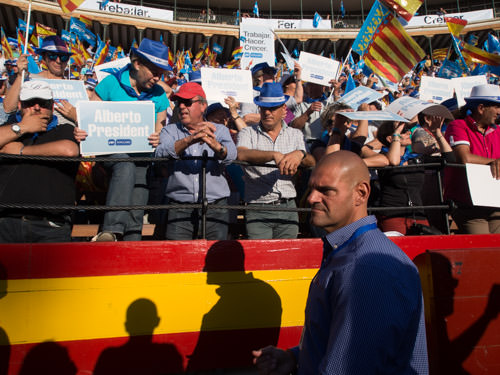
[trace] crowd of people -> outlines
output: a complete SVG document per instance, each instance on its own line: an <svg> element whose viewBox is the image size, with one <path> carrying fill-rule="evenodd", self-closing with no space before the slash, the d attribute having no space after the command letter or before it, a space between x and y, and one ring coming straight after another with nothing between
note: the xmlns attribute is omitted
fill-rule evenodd
<svg viewBox="0 0 500 375"><path fill-rule="evenodd" d="M108 206L143 206L149 203L175 205L166 211L150 212L147 218L156 225L155 239L188 240L204 237L210 240L233 238L268 239L323 235L324 230L298 215L296 208L307 206L311 169L329 154L345 150L359 155L367 166L382 169L372 170L370 204L388 209L377 213L378 225L384 232L403 235L420 234L427 228L444 232L447 224L444 215L431 213L420 208L425 204L439 204L441 192L433 187L439 171L430 172L418 166L426 161L444 158L447 162L489 164L494 178L500 178L500 130L496 127L500 113L500 87L494 83L473 87L464 107L437 105L422 110L407 122L350 120L345 111L380 111L402 96L418 97L421 75L436 75L440 63L426 58L417 70L408 73L396 88L386 88L375 74L366 75L347 62L336 80L332 79L329 86L303 81L301 66L296 61L291 70L284 70L281 61L275 67L262 62L251 67L254 89L252 103L239 103L232 97L214 103L205 93L199 70L204 64L203 58L193 64L194 71L188 73L174 70L169 63L168 49L163 43L144 38L138 47L131 49L129 64L98 82L90 59L77 74L68 74L68 63L71 53L63 40L57 36L48 36L36 51L42 72L29 75L27 55L20 55L15 61L2 59L0 122L0 152L5 154L49 156L79 156L78 144L86 141L87 133L79 128L76 108L66 100L56 100L44 79L65 79L69 76L84 80L90 101L153 101L155 110L155 127L148 139L152 151L142 156L169 157L169 162L99 161L99 155L90 163L2 158L0 166L0 202L10 206L0 208L0 242L48 242L71 241L73 210L20 208L14 205L73 205L84 198L87 205L99 191ZM460 233L500 233L500 214L496 208L472 206L464 168L447 167L444 173L444 196L455 204L451 213ZM143 209L113 209L99 217L100 230L93 241L141 241L145 213ZM384 94L380 99L352 108L341 100L349 88L351 77L355 86L365 86ZM235 213L220 206L244 204L245 229L241 234L230 230L236 219ZM202 209L185 208L181 205L202 203L204 198L212 206L206 214L206 228L202 229ZM206 166L198 157L209 156ZM409 166L405 168L382 168L388 166ZM125 158L133 154L110 155ZM206 184L206 192L202 188L202 178Z"/></svg>

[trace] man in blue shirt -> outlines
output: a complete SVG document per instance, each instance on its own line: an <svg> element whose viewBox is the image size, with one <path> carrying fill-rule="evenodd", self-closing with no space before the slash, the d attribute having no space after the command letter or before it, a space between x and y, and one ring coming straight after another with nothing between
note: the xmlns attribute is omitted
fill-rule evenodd
<svg viewBox="0 0 500 375"><path fill-rule="evenodd" d="M152 146L156 147L159 142L159 133L166 121L166 111L169 106L169 102L162 87L157 84L161 77L166 71L171 69L168 63L168 48L162 43L144 38L138 48L132 48L131 63L126 66L119 71L104 78L95 88L94 100L111 101L152 101L155 106L155 133L151 134L148 139ZM147 175L148 163L142 162L105 162L104 166L109 170L111 175L105 204L113 206L147 205L149 194L147 182ZM128 241L141 241L144 210L123 211L110 211L105 213L102 230L92 241L115 241L119 238ZM79 140L84 140L86 133L78 129L74 136ZM129 154L116 154L109 156L124 158Z"/></svg>
<svg viewBox="0 0 500 375"><path fill-rule="evenodd" d="M206 94L200 85L194 82L189 82L182 85L179 90L172 98L179 110L179 122L170 124L163 128L160 134L160 144L156 151L156 156L178 159L182 157L202 156L205 151L208 156L216 160L208 160L206 166L206 196L208 203L213 204L226 205L230 190L224 174L225 165L236 159L237 153L228 128L223 125L209 122L203 117L207 107ZM169 164L168 179L165 195L170 203L202 203L201 180L200 182L203 160L177 160ZM169 209L166 233L166 240L192 240L200 237L201 223L200 209ZM207 211L206 240L223 240L227 239L229 215L227 210L215 209Z"/></svg>
<svg viewBox="0 0 500 375"><path fill-rule="evenodd" d="M262 374L287 375L295 371L299 374L317 375L322 374L428 374L428 365L422 292L417 268L405 254L377 228L375 217L367 215L367 203L370 192L370 175L361 158L348 151L338 151L324 157L317 165L311 176L309 184L310 190L308 201L312 208L311 220L314 225L324 228L328 234L324 237L324 251L321 266L311 284L305 314L305 322L300 345L286 351L273 347L267 347L254 352L254 361Z"/></svg>

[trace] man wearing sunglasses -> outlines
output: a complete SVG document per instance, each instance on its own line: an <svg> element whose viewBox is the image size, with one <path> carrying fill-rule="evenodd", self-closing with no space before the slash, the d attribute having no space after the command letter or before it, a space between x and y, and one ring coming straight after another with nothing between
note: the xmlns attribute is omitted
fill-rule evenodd
<svg viewBox="0 0 500 375"><path fill-rule="evenodd" d="M47 69L38 74L31 75L29 79L64 79L64 74L70 58L72 54L69 50L65 42L58 36L47 36L43 41L41 46L36 49L36 53L41 55L41 60ZM15 81L8 91L4 100L4 108L6 113L11 113L17 110L19 95L22 83L22 76L21 72L24 71L26 80L28 73L28 55L21 55L18 59L17 64L19 72ZM54 105L56 110L55 114L58 118L58 124L69 123L75 126L76 118L76 108L64 99Z"/></svg>
<svg viewBox="0 0 500 375"><path fill-rule="evenodd" d="M22 85L16 122L0 126L0 153L23 155L75 157L79 155L79 150L73 136L73 126L68 124L58 124L57 119L53 114L53 94L47 83L42 81L27 81ZM0 202L13 204L74 205L75 199L74 182L78 166L77 162L62 162L14 159L5 159L0 166ZM61 210L11 208L0 210L0 243L39 242L71 242L71 227L70 212Z"/></svg>
<svg viewBox="0 0 500 375"><path fill-rule="evenodd" d="M235 159L237 155L236 148L231 138L228 128L221 124L212 123L205 120L205 112L207 108L206 94L200 84L189 82L182 85L177 93L172 96L179 110L179 122L170 124L162 129L160 136L160 143L155 154L160 157L170 157L177 159L193 156L201 156L206 152L209 158L213 158L206 163L206 197L209 204L220 205L226 205L230 192L229 186L224 174L226 165ZM200 189L202 165L202 160L176 160L168 165L168 178L165 195L170 204L202 203L202 190ZM189 240L201 238L201 215L199 209L189 209L177 208L168 210L166 234L166 240ZM215 209L207 211L206 240L227 240L229 216L228 210Z"/></svg>
<svg viewBox="0 0 500 375"><path fill-rule="evenodd" d="M154 147L159 145L159 132L165 124L167 115L166 111L169 106L169 101L163 88L157 84L163 74L171 68L168 63L168 48L162 43L144 38L138 48L132 48L130 63L117 72L106 77L95 87L95 94L92 100L113 101L153 101L155 109L155 132L148 137L149 143ZM104 162L104 167L110 172L110 181L106 201L106 205L113 206L147 205L149 196L147 178L148 162ZM92 241L114 241L121 239L128 241L141 241L142 233L144 210L120 211L116 210L105 213L101 232L94 237ZM75 128L75 138L80 141L84 140L87 136L86 132ZM127 154L115 154L110 156L123 158L130 156ZM133 156L141 156L140 153Z"/></svg>

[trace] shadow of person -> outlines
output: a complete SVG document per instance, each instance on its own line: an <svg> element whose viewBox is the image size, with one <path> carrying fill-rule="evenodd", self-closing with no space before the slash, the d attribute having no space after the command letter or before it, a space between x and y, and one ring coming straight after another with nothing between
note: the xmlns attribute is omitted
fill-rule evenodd
<svg viewBox="0 0 500 375"><path fill-rule="evenodd" d="M157 313L156 305L150 299L140 298L131 303L126 312L126 318L125 327L130 337L124 345L117 347L111 347L104 350L98 358L93 374L95 375L108 374L119 374L123 375L132 374L140 374L149 375L179 373L183 372L183 367L182 358L175 345L167 343L153 343L153 331L159 325L160 319Z"/></svg>
<svg viewBox="0 0 500 375"><path fill-rule="evenodd" d="M197 344L193 353L189 356L188 371L207 370L225 368L242 368L252 366L252 356L251 351L269 345L276 345L279 337L282 309L280 297L274 289L267 283L254 277L252 273L245 273L244 264L245 255L241 244L236 241L220 241L212 245L207 252L204 270L207 274L207 284L220 286L216 291L220 298L210 311L204 315Z"/></svg>
<svg viewBox="0 0 500 375"><path fill-rule="evenodd" d="M36 345L29 350L24 359L20 370L19 375L50 375L54 374L61 375L74 375L77 373L77 369L74 363L71 359L66 348L55 342L48 341Z"/></svg>
<svg viewBox="0 0 500 375"><path fill-rule="evenodd" d="M10 356L10 351L11 351L9 338L6 331L0 326L0 375L7 375L8 371ZM2 263L0 263L0 299L7 295L7 282L8 278L6 269Z"/></svg>
<svg viewBox="0 0 500 375"><path fill-rule="evenodd" d="M491 321L497 317L500 311L500 284L493 284L491 288L485 309L478 319L453 340L448 339L447 318L453 314L454 310L453 306L456 286L457 288L459 280L452 276L452 266L448 258L438 253L430 252L426 254L431 258L434 298L435 320L434 336L435 343L429 343L430 353L436 360L430 358L431 373L438 374L470 374L463 367L463 363L468 358L483 335Z"/></svg>

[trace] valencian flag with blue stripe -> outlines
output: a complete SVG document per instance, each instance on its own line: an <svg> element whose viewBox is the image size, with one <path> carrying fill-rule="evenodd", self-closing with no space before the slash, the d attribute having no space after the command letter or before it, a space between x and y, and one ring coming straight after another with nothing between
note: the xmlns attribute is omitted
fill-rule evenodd
<svg viewBox="0 0 500 375"><path fill-rule="evenodd" d="M394 15L383 5L376 0L352 47L354 51L363 56L366 65L376 74L382 76L395 83L399 82L403 77L407 73L425 56L424 52L411 36L408 35L401 24Z"/></svg>

